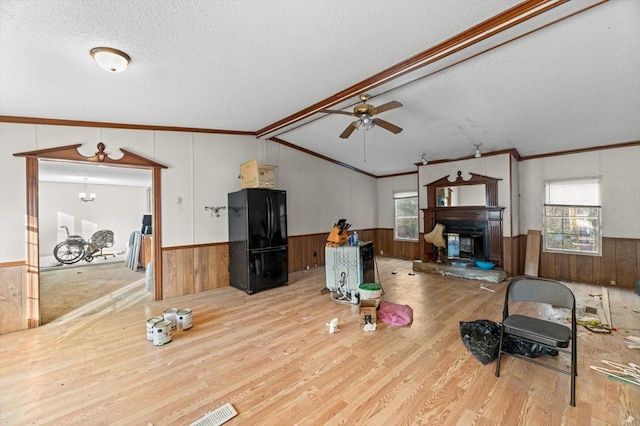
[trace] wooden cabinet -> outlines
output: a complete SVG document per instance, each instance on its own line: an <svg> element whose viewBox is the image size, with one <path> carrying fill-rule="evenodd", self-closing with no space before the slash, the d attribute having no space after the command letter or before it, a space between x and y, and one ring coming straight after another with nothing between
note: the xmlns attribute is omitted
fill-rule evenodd
<svg viewBox="0 0 640 426"><path fill-rule="evenodd" d="M153 239L152 235L142 235L142 243L140 253L139 261L143 268L146 269L148 263L153 261L152 249L153 245Z"/></svg>

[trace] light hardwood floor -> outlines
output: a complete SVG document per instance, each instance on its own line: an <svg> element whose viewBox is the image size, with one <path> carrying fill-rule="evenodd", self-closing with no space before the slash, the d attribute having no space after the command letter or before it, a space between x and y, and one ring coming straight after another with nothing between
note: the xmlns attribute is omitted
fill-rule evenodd
<svg viewBox="0 0 640 426"><path fill-rule="evenodd" d="M569 377L507 356L499 379L494 376L495 362L483 366L462 344L458 322L480 319L500 320L505 284L484 284L496 292L481 289L480 282L418 272L411 276L411 262L380 257L377 261L385 301L411 305L415 314L412 326L396 327L379 322L376 332L364 332L358 321L358 306L333 302L328 294L321 294L325 281L323 268L292 274L288 286L249 295L235 288L222 288L165 301L153 302L87 318L52 323L36 329L0 336L0 420L1 424L128 425L187 425L229 401L240 414L226 424L233 425L544 425L638 425L640 421L640 387L616 381L588 368L604 359L622 363L640 363L640 351L626 348L623 336L640 334L640 297L629 290L609 288L613 323L620 330L610 335L596 334L581 327L578 337L579 375L577 379L577 407L569 406ZM170 307L193 308L193 329L175 333L172 342L159 348L146 340L146 319ZM600 286L572 285L580 304L590 302L590 291L600 292ZM330 334L326 325L333 318L339 318L339 332ZM567 364L566 355L555 361ZM564 314L548 311L550 317Z"/></svg>

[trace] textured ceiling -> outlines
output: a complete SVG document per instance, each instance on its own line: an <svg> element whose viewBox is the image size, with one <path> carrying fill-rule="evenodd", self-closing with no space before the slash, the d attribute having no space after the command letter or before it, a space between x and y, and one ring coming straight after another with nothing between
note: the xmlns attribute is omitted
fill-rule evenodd
<svg viewBox="0 0 640 426"><path fill-rule="evenodd" d="M512 0L396 1L212 1L1 0L0 5L0 115L247 131L257 131L354 85L518 4ZM473 153L475 143L482 143L483 152L515 148L524 156L640 140L640 1L618 0L605 3L522 37L517 37L597 2L587 0L569 2L514 28L391 83L370 90L374 106L396 99L405 105L380 116L405 130L396 136L378 127L368 131L357 130L347 141L337 137L351 120L349 116L315 114L309 119L264 135L278 138L378 176L414 170L423 152L432 160L463 157ZM88 51L95 46L111 46L127 52L133 60L125 73L109 74L95 66ZM356 95L333 108L352 108Z"/></svg>

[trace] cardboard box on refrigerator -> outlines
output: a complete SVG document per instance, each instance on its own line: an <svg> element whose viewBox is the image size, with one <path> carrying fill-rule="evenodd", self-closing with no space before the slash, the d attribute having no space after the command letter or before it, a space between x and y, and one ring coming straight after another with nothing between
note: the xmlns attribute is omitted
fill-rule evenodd
<svg viewBox="0 0 640 426"><path fill-rule="evenodd" d="M378 304L376 300L365 300L360 300L360 305L359 309L360 315L360 323L364 325L368 323L367 320L369 320L371 324L375 324L377 321L377 306Z"/></svg>
<svg viewBox="0 0 640 426"><path fill-rule="evenodd" d="M259 166L257 159L255 159L241 164L240 168L241 188L275 188L275 172L276 166L271 166L267 165Z"/></svg>

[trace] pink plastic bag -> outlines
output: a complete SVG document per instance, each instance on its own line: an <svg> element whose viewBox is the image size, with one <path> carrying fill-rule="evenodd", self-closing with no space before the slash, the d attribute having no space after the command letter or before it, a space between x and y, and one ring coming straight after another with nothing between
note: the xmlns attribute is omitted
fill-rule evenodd
<svg viewBox="0 0 640 426"><path fill-rule="evenodd" d="M383 322L388 324L400 326L412 324L413 318L413 311L411 307L407 305L403 305L381 301L379 309L377 313L378 318Z"/></svg>

